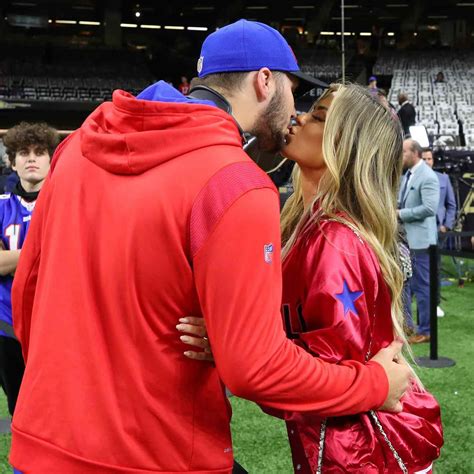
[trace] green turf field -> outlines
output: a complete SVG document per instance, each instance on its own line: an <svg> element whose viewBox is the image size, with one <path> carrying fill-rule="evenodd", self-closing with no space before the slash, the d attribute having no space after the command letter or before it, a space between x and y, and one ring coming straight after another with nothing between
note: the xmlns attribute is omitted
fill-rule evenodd
<svg viewBox="0 0 474 474"><path fill-rule="evenodd" d="M441 403L445 433L445 446L442 451L442 455L436 466L436 474L474 474L473 452L474 442L474 283L467 283L463 289L456 286L443 288L442 294L445 299L442 305L447 315L443 318L439 318L439 355L449 357L456 361L456 367L444 369L420 369L420 376L429 390L433 392ZM251 473L273 474L293 472L290 460L290 454L286 438L286 431L283 423L264 414L253 404L243 400L232 398L234 415L232 424L236 459ZM10 439L10 435L0 435L0 474L9 472L7 457ZM0 397L0 417L6 417L7 413L5 400L2 393ZM416 348L416 355L428 355L429 346L425 344Z"/></svg>

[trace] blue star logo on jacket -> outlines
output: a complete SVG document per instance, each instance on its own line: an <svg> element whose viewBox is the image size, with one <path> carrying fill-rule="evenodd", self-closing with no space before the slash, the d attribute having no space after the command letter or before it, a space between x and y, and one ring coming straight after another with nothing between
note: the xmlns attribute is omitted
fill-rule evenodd
<svg viewBox="0 0 474 474"><path fill-rule="evenodd" d="M344 278L343 285L343 291L334 295L343 305L344 309L344 317L346 317L349 310L357 316L359 316L355 307L355 301L363 295L363 291L352 291L350 290L346 280Z"/></svg>

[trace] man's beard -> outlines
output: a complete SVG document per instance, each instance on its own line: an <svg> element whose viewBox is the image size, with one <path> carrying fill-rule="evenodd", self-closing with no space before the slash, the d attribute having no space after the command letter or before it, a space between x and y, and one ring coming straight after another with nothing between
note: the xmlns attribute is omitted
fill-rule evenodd
<svg viewBox="0 0 474 474"><path fill-rule="evenodd" d="M285 141L286 131L282 130L285 119L286 121L282 90L278 85L276 92L267 107L259 117L250 133L258 138L258 146L261 151L276 153L282 150L285 145Z"/></svg>

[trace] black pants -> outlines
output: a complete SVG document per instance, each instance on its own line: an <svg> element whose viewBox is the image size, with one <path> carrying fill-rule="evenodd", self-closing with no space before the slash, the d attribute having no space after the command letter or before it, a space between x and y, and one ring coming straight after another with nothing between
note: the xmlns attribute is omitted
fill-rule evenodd
<svg viewBox="0 0 474 474"><path fill-rule="evenodd" d="M234 464L232 474L248 474L248 473L238 462L234 460Z"/></svg>
<svg viewBox="0 0 474 474"><path fill-rule="evenodd" d="M0 383L7 397L9 413L13 416L14 411L25 368L20 343L15 339L4 336L0 336Z"/></svg>

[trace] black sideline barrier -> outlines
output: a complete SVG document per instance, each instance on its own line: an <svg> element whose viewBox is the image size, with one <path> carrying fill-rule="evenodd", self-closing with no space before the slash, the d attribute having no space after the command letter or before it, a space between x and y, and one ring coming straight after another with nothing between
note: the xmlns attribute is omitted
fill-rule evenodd
<svg viewBox="0 0 474 474"><path fill-rule="evenodd" d="M474 258L474 253L452 250L440 250L438 245L431 245L424 253L429 253L430 263L430 353L429 357L419 357L415 359L419 366L429 368L441 368L455 366L455 361L447 357L438 356L438 319L437 315L438 297L438 275L439 269L438 265L439 259L439 254L465 258ZM439 235L444 240L450 237L470 237L474 236L474 231L468 232L448 232ZM416 253L421 253L418 249Z"/></svg>

